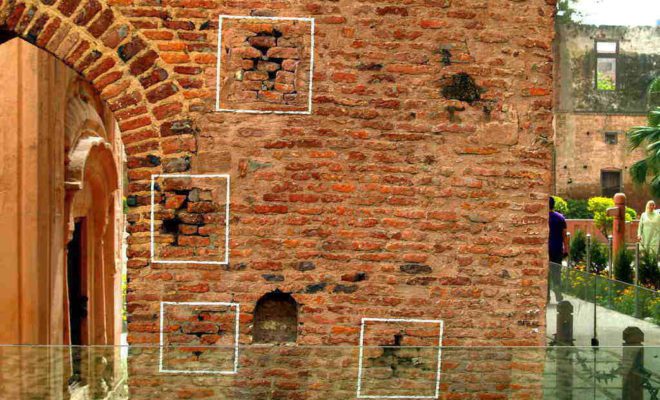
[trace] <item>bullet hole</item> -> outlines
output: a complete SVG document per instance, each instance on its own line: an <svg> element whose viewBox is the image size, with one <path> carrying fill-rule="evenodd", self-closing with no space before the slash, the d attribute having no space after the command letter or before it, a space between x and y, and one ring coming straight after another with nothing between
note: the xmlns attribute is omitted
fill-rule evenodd
<svg viewBox="0 0 660 400"><path fill-rule="evenodd" d="M441 61L444 66L447 66L451 65L451 56L452 58L451 52L447 49L441 49Z"/></svg>
<svg viewBox="0 0 660 400"><path fill-rule="evenodd" d="M179 230L179 226L181 222L178 218L172 218L174 219L165 220L163 221L161 230L163 233L170 234L177 234Z"/></svg>
<svg viewBox="0 0 660 400"><path fill-rule="evenodd" d="M298 304L290 294L275 290L274 292L268 293L261 297L257 302L254 313L254 324L252 332L254 343L279 343L296 342L297 337L298 317Z"/></svg>
<svg viewBox="0 0 660 400"><path fill-rule="evenodd" d="M485 105L483 106L483 110L486 120L489 121L490 121L492 112L492 107L489 105Z"/></svg>
<svg viewBox="0 0 660 400"><path fill-rule="evenodd" d="M393 346L400 347L402 342L403 336L402 332L397 334L395 334L394 337Z"/></svg>
<svg viewBox="0 0 660 400"><path fill-rule="evenodd" d="M363 71L380 71L383 67L383 65L378 63L368 62L370 63L359 63L357 67L358 70Z"/></svg>
<svg viewBox="0 0 660 400"><path fill-rule="evenodd" d="M476 84L472 77L466 73L458 73L450 77L449 82L445 82L440 93L447 99L463 101L471 104L481 99L481 94L484 90L476 85Z"/></svg>
<svg viewBox="0 0 660 400"><path fill-rule="evenodd" d="M153 166L157 166L161 164L161 158L155 155L149 154L147 157L148 162Z"/></svg>
<svg viewBox="0 0 660 400"><path fill-rule="evenodd" d="M460 120L456 114L457 111L464 111L465 109L464 107L448 106L446 108L449 114L449 118L450 122L459 122Z"/></svg>

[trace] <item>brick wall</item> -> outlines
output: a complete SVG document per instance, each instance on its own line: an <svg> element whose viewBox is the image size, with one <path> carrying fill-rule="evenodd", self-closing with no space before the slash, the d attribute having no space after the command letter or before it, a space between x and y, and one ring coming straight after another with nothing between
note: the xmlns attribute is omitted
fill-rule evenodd
<svg viewBox="0 0 660 400"><path fill-rule="evenodd" d="M298 344L357 345L361 317L444 319L444 345L538 345L544 343L546 209L551 167L551 53L553 1L540 0L369 2L171 0L161 5L130 0L0 2L0 26L53 53L92 82L118 118L127 150L129 222L129 342L158 343L160 301L239 302L241 343L249 345L253 306L261 296L276 289L291 293L299 305ZM311 115L215 112L218 14L315 18L315 43ZM151 175L166 173L225 174L231 175L229 265L187 264L156 264L150 262ZM257 88L254 107L299 106L289 86L276 90L275 83L304 87L308 82L274 70L273 90ZM167 237L165 205L169 197L172 206L183 189L156 187L168 192L156 197L156 244L186 246ZM308 40L299 40L287 54L272 55L285 73L294 59L310 52ZM192 248L209 246L210 241L186 239ZM220 79L237 79L233 71ZM198 225L190 231L203 238Z"/></svg>
<svg viewBox="0 0 660 400"><path fill-rule="evenodd" d="M643 126L646 122L646 116L560 113L556 115L554 184L556 195L572 199L585 199L601 195L601 170L617 170L621 172L622 188L626 194L628 206L635 208L640 213L644 211L645 204L650 198L647 190L635 186L631 179L628 168L636 161L643 158L643 150L639 149L629 153L626 132L631 126ZM617 132L617 144L608 144L605 139L605 132Z"/></svg>

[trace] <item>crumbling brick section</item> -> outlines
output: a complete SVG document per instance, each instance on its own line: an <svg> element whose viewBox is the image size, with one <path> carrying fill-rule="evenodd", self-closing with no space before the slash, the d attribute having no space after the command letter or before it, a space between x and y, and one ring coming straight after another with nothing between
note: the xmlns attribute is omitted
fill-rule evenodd
<svg viewBox="0 0 660 400"><path fill-rule="evenodd" d="M154 236L155 246L154 259L161 261L210 261L219 263L225 258L226 188L226 180L218 178L179 178L163 177L158 179L154 186L154 219L155 229Z"/></svg>
<svg viewBox="0 0 660 400"><path fill-rule="evenodd" d="M311 25L308 21L293 20L247 19L223 19L222 42L220 46L221 68L220 73L219 102L220 109L286 112L306 111L308 107L311 60Z"/></svg>
<svg viewBox="0 0 660 400"><path fill-rule="evenodd" d="M167 304L163 306L163 334L162 369L191 372L198 371L229 371L233 369L235 337L235 310L231 307L221 304L193 305L185 303L181 304Z"/></svg>

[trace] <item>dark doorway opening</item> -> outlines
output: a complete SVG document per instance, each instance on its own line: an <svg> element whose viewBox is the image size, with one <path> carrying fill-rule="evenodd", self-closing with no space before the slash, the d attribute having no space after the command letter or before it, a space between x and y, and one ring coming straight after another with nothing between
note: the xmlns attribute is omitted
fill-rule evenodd
<svg viewBox="0 0 660 400"><path fill-rule="evenodd" d="M69 384L81 382L82 378L82 349L80 346L87 344L86 335L86 323L88 312L88 300L86 288L86 274L84 262L84 220L75 221L75 226L72 239L67 246L67 276L68 298L68 306L70 341L69 344L73 346L71 351L72 375L69 380Z"/></svg>

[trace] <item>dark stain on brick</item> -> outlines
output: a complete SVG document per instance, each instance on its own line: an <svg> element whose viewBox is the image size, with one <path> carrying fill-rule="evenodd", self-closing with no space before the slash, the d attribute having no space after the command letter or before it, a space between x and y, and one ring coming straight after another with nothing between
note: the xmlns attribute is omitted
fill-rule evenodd
<svg viewBox="0 0 660 400"><path fill-rule="evenodd" d="M353 282L357 282L366 280L367 276L368 275L364 272L354 272L356 273L351 273L342 275L341 279L342 281Z"/></svg>
<svg viewBox="0 0 660 400"><path fill-rule="evenodd" d="M481 93L483 93L483 89L477 86L473 78L468 73L458 73L450 77L449 82L443 82L442 86L441 94L447 99L463 101L471 104L481 99Z"/></svg>
<svg viewBox="0 0 660 400"><path fill-rule="evenodd" d="M175 172L184 172L189 170L191 165L190 161L190 157L186 156L186 157L175 158L173 159L169 159L163 162L163 168L164 172L170 173Z"/></svg>
<svg viewBox="0 0 660 400"><path fill-rule="evenodd" d="M317 293L322 291L326 288L327 284L328 283L320 283L316 284L308 285L305 290L305 293L310 293L308 294Z"/></svg>
<svg viewBox="0 0 660 400"><path fill-rule="evenodd" d="M187 120L181 120L165 122L161 127L160 131L162 136L169 136L189 134L194 134L193 124L191 120L185 119Z"/></svg>
<svg viewBox="0 0 660 400"><path fill-rule="evenodd" d="M161 160L158 156L150 154L150 155L147 156L147 159L152 166L157 166L161 164Z"/></svg>
<svg viewBox="0 0 660 400"><path fill-rule="evenodd" d="M339 284L334 287L333 292L336 293L344 293L349 294L353 293L357 291L358 287L357 285L343 285Z"/></svg>
<svg viewBox="0 0 660 400"><path fill-rule="evenodd" d="M240 263L229 264L224 266L223 266L226 271L241 271L246 269L247 268L247 264L242 262Z"/></svg>
<svg viewBox="0 0 660 400"><path fill-rule="evenodd" d="M262 276L266 281L271 282L280 282L284 281L284 276L280 274L263 274Z"/></svg>
<svg viewBox="0 0 660 400"><path fill-rule="evenodd" d="M147 46L145 44L138 36L130 42L120 46L117 51L118 56L125 62L129 61L132 58L143 49Z"/></svg>
<svg viewBox="0 0 660 400"><path fill-rule="evenodd" d="M444 66L448 66L451 65L451 56L452 58L451 52L447 49L443 49L445 48L441 49L441 61Z"/></svg>
<svg viewBox="0 0 660 400"><path fill-rule="evenodd" d="M298 270L303 272L306 271L314 270L316 267L314 263L310 261L302 261L297 264L295 268Z"/></svg>
<svg viewBox="0 0 660 400"><path fill-rule="evenodd" d="M414 263L410 263L408 264L404 264L400 266L400 270L405 273L412 274L418 274L431 273L433 269L429 266L424 264Z"/></svg>
<svg viewBox="0 0 660 400"><path fill-rule="evenodd" d="M370 63L359 63L357 67L358 70L363 71L380 71L383 67L383 65L378 63L368 62Z"/></svg>

